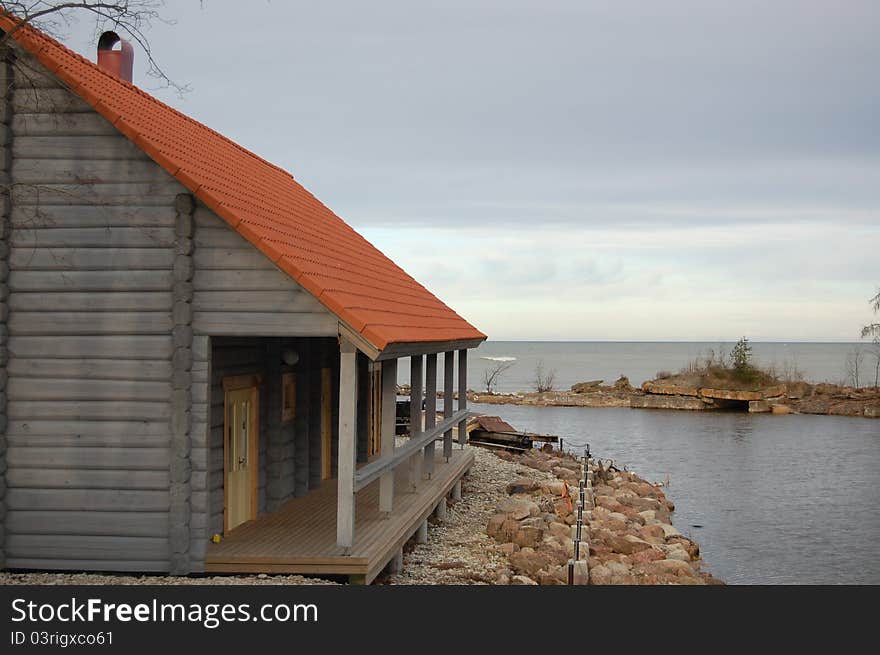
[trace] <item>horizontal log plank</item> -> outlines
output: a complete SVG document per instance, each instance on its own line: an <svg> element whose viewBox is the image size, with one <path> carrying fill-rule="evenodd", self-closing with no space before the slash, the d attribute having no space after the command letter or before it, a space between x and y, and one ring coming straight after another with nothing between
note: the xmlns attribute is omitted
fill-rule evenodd
<svg viewBox="0 0 880 655"><path fill-rule="evenodd" d="M172 206L177 195L188 192L186 188L178 182L169 178L166 182L146 183L93 183L55 184L46 183L36 184L17 184L12 187L12 197L14 206L38 205L42 206L59 205L69 206L78 205L95 205L166 206Z"/></svg>
<svg viewBox="0 0 880 655"><path fill-rule="evenodd" d="M28 534L32 535L47 534L63 535L68 534L78 535L137 536L153 537L158 534L164 534L168 528L168 512L101 512L75 511L13 511L8 513L6 520L6 530L12 534Z"/></svg>
<svg viewBox="0 0 880 655"><path fill-rule="evenodd" d="M12 179L15 184L33 184L136 183L160 183L174 180L167 172L151 160L128 160L56 159L12 159Z"/></svg>
<svg viewBox="0 0 880 655"><path fill-rule="evenodd" d="M33 336L10 336L8 349L13 357L23 357L77 359L87 357L99 359L170 359L173 352L171 336L139 335L137 336L73 336L55 337Z"/></svg>
<svg viewBox="0 0 880 655"><path fill-rule="evenodd" d="M70 446L155 446L162 446L169 437L169 424L164 419L127 421L123 420L110 421L72 420L47 420L46 419L9 420L6 433L9 438L20 438L20 442L27 443L27 439L45 438L50 439L57 437L71 440ZM59 445L63 443L59 441L51 445ZM31 445L39 445L34 441Z"/></svg>
<svg viewBox="0 0 880 655"><path fill-rule="evenodd" d="M268 312L291 313L307 312L314 313L329 313L326 308L308 292L293 289L280 291L239 291L235 290L219 291L199 290L194 294L193 307L195 311L234 312Z"/></svg>
<svg viewBox="0 0 880 655"><path fill-rule="evenodd" d="M11 335L123 335L170 334L173 324L171 314L167 312L127 312L123 313L105 312L27 312L19 311L11 314L8 324Z"/></svg>
<svg viewBox="0 0 880 655"><path fill-rule="evenodd" d="M9 297L8 302L12 312L23 311L57 312L68 311L92 312L135 311L171 311L173 303L171 290L141 292L136 291L96 293L92 292L77 292L73 291L56 293L46 292L16 292Z"/></svg>
<svg viewBox="0 0 880 655"><path fill-rule="evenodd" d="M165 402L171 399L171 383L167 381L82 380L78 379L62 379L32 378L13 376L7 384L7 398L12 401L51 400L81 400L144 401Z"/></svg>
<svg viewBox="0 0 880 655"><path fill-rule="evenodd" d="M12 155L14 159L22 159L43 160L47 159L94 160L130 160L153 161L141 149L120 133L111 135L66 136L62 135L40 136L20 135L15 137L12 143Z"/></svg>
<svg viewBox="0 0 880 655"><path fill-rule="evenodd" d="M195 290L226 290L251 291L288 290L299 287L296 282L278 269L264 270L206 270L196 269L193 281Z"/></svg>
<svg viewBox="0 0 880 655"><path fill-rule="evenodd" d="M153 561L133 560L98 560L63 558L59 559L53 559L26 557L11 557L7 556L5 561L7 569L28 569L58 571L64 570L73 571L104 570L122 572L144 573L145 572L164 573L169 570L168 558Z"/></svg>
<svg viewBox="0 0 880 655"><path fill-rule="evenodd" d="M265 313L249 312L245 313L223 312L195 312L193 322L194 331L205 334L217 335L242 336L257 334L264 336L284 336L291 335L309 337L325 336L330 337L337 335L337 319L328 313L323 314L309 313Z"/></svg>
<svg viewBox="0 0 880 655"><path fill-rule="evenodd" d="M14 115L11 123L14 136L110 136L120 134L118 130L108 121L99 114L93 113L19 113Z"/></svg>
<svg viewBox="0 0 880 655"><path fill-rule="evenodd" d="M34 229L30 228L18 228L12 230L9 239L12 246L19 248L41 248L54 247L58 249L80 247L113 248L169 248L174 245L175 237L173 228L159 227L106 227L76 228L58 227Z"/></svg>
<svg viewBox="0 0 880 655"><path fill-rule="evenodd" d="M127 271L123 276L114 271L30 271L12 270L9 276L9 286L12 291L40 291L57 292L61 290L76 291L99 291L103 292L124 291L165 291L171 289L173 282L172 272L163 270Z"/></svg>
<svg viewBox="0 0 880 655"><path fill-rule="evenodd" d="M94 109L86 102L66 89L62 88L47 89L31 88L22 88L13 90L11 104L14 113L94 113Z"/></svg>
<svg viewBox="0 0 880 655"><path fill-rule="evenodd" d="M99 206L79 205L13 206L10 216L10 221L13 228L80 228L97 227L104 228L113 226L128 227L174 227L176 216L173 206L155 206L103 205Z"/></svg>
<svg viewBox="0 0 880 655"><path fill-rule="evenodd" d="M243 243L243 248L216 248L206 247L195 250L193 257L195 266L200 269L243 269L247 270L268 269L278 269L275 265L262 253L248 243Z"/></svg>
<svg viewBox="0 0 880 655"><path fill-rule="evenodd" d="M79 380L81 384L88 384L88 381L111 380L118 381L136 381L140 380L165 381L170 379L172 371L171 361L165 360L128 360L116 359L112 360L100 359L53 359L12 357L8 362L7 369L11 378L49 378Z"/></svg>
<svg viewBox="0 0 880 655"><path fill-rule="evenodd" d="M174 252L169 248L148 247L144 248L122 247L85 247L73 248L65 246L52 246L44 243L33 246L21 246L13 247L9 259L10 267L14 270L78 270L82 271L105 270L125 271L126 269L143 270L171 270L174 260ZM38 234L33 237L38 240L44 235Z"/></svg>
<svg viewBox="0 0 880 655"><path fill-rule="evenodd" d="M7 488L62 489L117 489L140 490L167 490L170 483L169 470L157 471L103 470L89 469L47 469L10 467L6 474Z"/></svg>
<svg viewBox="0 0 880 655"><path fill-rule="evenodd" d="M164 537L137 537L58 535L19 535L13 534L6 537L5 550L8 557L49 558L57 558L111 560L119 559L123 555L132 559L143 559L162 560L168 557L168 540Z"/></svg>
<svg viewBox="0 0 880 655"><path fill-rule="evenodd" d="M168 510L169 496L168 491L144 490L95 490L61 489L42 490L36 489L9 489L6 496L6 503L9 510L49 510L94 511L163 512Z"/></svg>
<svg viewBox="0 0 880 655"><path fill-rule="evenodd" d="M147 421L166 420L170 419L170 408L168 402L103 401L10 401L6 410L10 420L40 419L45 420L105 420L112 421L123 420L134 421L138 420Z"/></svg>

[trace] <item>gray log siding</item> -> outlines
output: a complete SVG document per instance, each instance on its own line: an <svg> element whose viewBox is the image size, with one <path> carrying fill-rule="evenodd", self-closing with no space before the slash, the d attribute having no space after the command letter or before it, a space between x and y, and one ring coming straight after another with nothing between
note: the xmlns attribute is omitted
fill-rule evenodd
<svg viewBox="0 0 880 655"><path fill-rule="evenodd" d="M194 215L195 222L194 329L196 334L239 336L270 336L335 337L337 333L337 318L310 294L206 207L198 203Z"/></svg>
<svg viewBox="0 0 880 655"><path fill-rule="evenodd" d="M189 356L185 352L187 314L175 301L192 294L190 278L181 275L179 259L186 235L177 233L176 196L187 190L138 150L130 141L26 56L16 63L10 103L3 102L4 182L2 229L2 336L4 392L0 398L9 420L0 451L9 468L0 489L5 490L5 567L187 572L190 566L190 497L185 488L200 479L188 471ZM192 503L206 505L205 492L192 494ZM20 64L31 67L29 79L19 74Z"/></svg>
<svg viewBox="0 0 880 655"><path fill-rule="evenodd" d="M7 493L7 451L8 445L6 436L8 423L6 389L8 378L6 367L8 360L7 342L9 333L7 323L9 315L9 289L8 285L10 248L9 243L11 205L9 192L10 188L11 142L11 112L9 107L10 83L12 76L12 67L5 55L0 60L0 131L3 135L3 155L0 161L0 364L3 368L0 372L0 570L6 567L6 536L8 517L6 498Z"/></svg>
<svg viewBox="0 0 880 655"><path fill-rule="evenodd" d="M193 220L194 200L188 193L177 196L176 206L177 219L175 230L174 284L172 291L173 306L172 313L173 326L172 335L174 350L172 358L171 395L172 408L170 425L171 439L169 476L170 480L170 499L168 532L170 573L178 575L188 574L190 570L191 475L192 471L191 456L192 402L193 331L192 326L193 309L192 304L193 296L192 279L194 270L193 261Z"/></svg>

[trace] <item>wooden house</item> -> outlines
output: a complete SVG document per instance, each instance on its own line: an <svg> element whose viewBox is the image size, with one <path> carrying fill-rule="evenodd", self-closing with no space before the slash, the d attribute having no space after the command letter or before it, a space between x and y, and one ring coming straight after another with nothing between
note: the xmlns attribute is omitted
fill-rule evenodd
<svg viewBox="0 0 880 655"><path fill-rule="evenodd" d="M0 15L0 28L8 33L0 64L0 133L3 145L0 237L0 568L164 572L283 572L345 575L367 582L398 557L408 538L426 538L426 518L455 493L474 456L453 445L454 432L465 435L467 351L486 337L398 267L295 181L291 175L131 84L131 50L113 32L102 35L96 65L38 31ZM395 440L395 386L401 358L410 369L415 398L427 393L425 419L415 402L410 438ZM439 353L445 397L436 408ZM437 424L435 408L447 417Z"/></svg>

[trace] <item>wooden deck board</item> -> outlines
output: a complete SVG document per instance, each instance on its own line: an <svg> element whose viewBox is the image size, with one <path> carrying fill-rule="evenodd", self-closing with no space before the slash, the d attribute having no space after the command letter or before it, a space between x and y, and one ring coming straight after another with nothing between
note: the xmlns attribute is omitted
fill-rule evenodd
<svg viewBox="0 0 880 655"><path fill-rule="evenodd" d="M238 528L217 544L209 544L206 555L205 572L210 573L281 573L363 575L368 583L376 576L433 510L440 499L448 494L452 487L473 464L473 454L467 450L455 450L450 461L446 462L441 452L437 452L434 476L429 480L423 480L416 491L406 490L406 465L397 468L395 479L394 510L389 517L379 512L379 480L374 481L357 494L356 505L355 539L349 556L336 546L336 480L329 480L303 497L291 499L276 512L264 515Z"/></svg>

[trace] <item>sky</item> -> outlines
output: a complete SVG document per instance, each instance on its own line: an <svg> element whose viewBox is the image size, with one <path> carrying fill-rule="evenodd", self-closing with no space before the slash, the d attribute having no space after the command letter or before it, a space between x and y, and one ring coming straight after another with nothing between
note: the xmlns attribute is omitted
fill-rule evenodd
<svg viewBox="0 0 880 655"><path fill-rule="evenodd" d="M136 52L134 83L283 168L414 277L493 339L590 340L858 340L860 326L875 319L868 302L880 285L880 82L880 4L875 0L599 1L401 1L341 2L169 0L146 33L155 58L170 78L191 88L182 95L147 76L144 52ZM94 23L84 19L63 29L66 45L94 60Z"/></svg>

